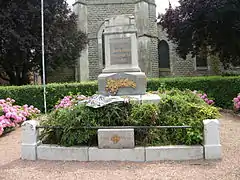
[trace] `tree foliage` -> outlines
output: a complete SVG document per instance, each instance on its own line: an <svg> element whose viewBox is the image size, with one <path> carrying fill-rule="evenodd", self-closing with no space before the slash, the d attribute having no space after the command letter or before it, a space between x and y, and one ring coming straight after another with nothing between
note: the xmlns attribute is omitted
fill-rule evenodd
<svg viewBox="0 0 240 180"><path fill-rule="evenodd" d="M41 71L42 64L41 51L41 0L21 0L23 1L16 0L0 0L0 58L0 77L8 80L10 84L17 85L28 84L28 73L34 71L39 70ZM77 26L76 15L73 14L69 8L65 0L50 0L44 2L45 50L45 61L47 69L56 69L59 65L73 66L76 60L79 55L80 51L84 49L87 42L87 36L82 32L77 30Z"/></svg>
<svg viewBox="0 0 240 180"><path fill-rule="evenodd" d="M212 55L216 55L226 68L229 64L236 65L240 65L240 0L179 0L180 6L174 9L170 6L166 13L160 17L159 16L161 26L166 30L168 34L168 38L174 42L177 46L177 52L181 57L185 58L187 54L191 53L193 56L198 55L201 53L208 53Z"/></svg>

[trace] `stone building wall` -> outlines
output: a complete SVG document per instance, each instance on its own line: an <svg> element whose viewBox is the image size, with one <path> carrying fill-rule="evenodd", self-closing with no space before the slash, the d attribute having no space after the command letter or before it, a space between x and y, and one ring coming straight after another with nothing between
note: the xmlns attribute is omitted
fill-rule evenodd
<svg viewBox="0 0 240 180"><path fill-rule="evenodd" d="M150 51L151 55L150 59L152 64L152 68L150 77L159 77L158 59L158 33L156 19L156 5L154 4L149 4L149 18L150 26L149 31L151 38L151 42Z"/></svg>
<svg viewBox="0 0 240 180"><path fill-rule="evenodd" d="M160 77L161 75L166 76L193 76L210 75L215 74L211 71L211 67L210 58L209 56L207 60L208 62L208 66L205 68L197 68L196 65L196 58L191 56L192 55L188 55L186 59L184 59L180 58L176 51L176 46L172 41L168 40L166 31L163 31L161 26L158 23L158 28L157 26L158 32L158 36L159 40L163 40L167 42L169 46L170 63L170 67L169 72L161 72L160 70Z"/></svg>
<svg viewBox="0 0 240 180"><path fill-rule="evenodd" d="M80 29L88 34L89 42L87 51L83 52L81 58L78 59L78 65L76 69L77 74L76 79L81 81L88 80L95 80L102 71L103 67L102 46L102 33L104 29L104 20L113 16L125 14L134 15L136 20L136 24L138 31L139 63L140 68L150 77L158 77L158 66L157 34L156 13L156 9L155 0L118 0L120 1L112 0L77 0L74 5L74 9L75 13L79 16L78 20L79 28Z"/></svg>
<svg viewBox="0 0 240 180"><path fill-rule="evenodd" d="M104 29L104 20L111 17L115 15L128 14L133 14L134 12L134 4L119 4L121 3L113 4L106 4L110 2L106 1L93 1L87 5L88 12L87 16L88 22L88 27L89 47L88 51L89 71L89 79L92 80L97 79L97 76L101 73L103 68L102 63L103 63L102 50L102 33Z"/></svg>
<svg viewBox="0 0 240 180"><path fill-rule="evenodd" d="M78 16L78 28L88 34L89 43L88 44L88 48L82 52L80 57L77 62L75 80L80 81L95 80L104 68L103 63L102 34L104 30L104 20L117 15L127 14L135 16L136 24L138 31L137 35L138 37L138 45L139 53L138 51L139 65L141 70L145 72L148 77L177 76L212 75L210 59L208 57L208 66L204 68L196 68L196 58L192 58L190 55L185 59L180 58L177 54L175 48L176 47L167 37L167 33L157 24L156 17L156 7L155 0L118 0L120 1L112 0L76 0L74 7L74 11ZM158 43L162 40L167 42L169 46L170 68L165 69L163 70L159 68L159 57Z"/></svg>

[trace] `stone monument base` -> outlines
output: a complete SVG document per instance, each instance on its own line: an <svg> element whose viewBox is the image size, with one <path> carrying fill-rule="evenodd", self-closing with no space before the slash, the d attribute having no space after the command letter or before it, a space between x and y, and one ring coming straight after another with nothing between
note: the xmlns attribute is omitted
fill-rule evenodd
<svg viewBox="0 0 240 180"><path fill-rule="evenodd" d="M150 103L148 104L152 103L157 104L159 103L161 98L160 97L159 95L155 94L145 93L147 94L141 95L132 95L120 96L123 97L127 97L131 100L130 101L143 104L146 103Z"/></svg>
<svg viewBox="0 0 240 180"><path fill-rule="evenodd" d="M141 72L121 72L119 73L103 73L98 76L98 93L105 96L114 95L122 96L125 95L144 95L146 92L146 86L147 84L146 77L145 73Z"/></svg>

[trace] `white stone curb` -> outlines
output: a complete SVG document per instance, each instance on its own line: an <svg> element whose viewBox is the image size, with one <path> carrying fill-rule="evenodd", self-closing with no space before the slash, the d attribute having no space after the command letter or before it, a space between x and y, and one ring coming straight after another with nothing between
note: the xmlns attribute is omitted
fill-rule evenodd
<svg viewBox="0 0 240 180"><path fill-rule="evenodd" d="M145 147L138 147L131 149L100 149L96 147L63 147L51 145L41 145L37 147L37 159L46 160L51 160L74 161L120 161L141 162L150 161L173 160L190 160L203 159L203 146L167 146Z"/></svg>
<svg viewBox="0 0 240 180"><path fill-rule="evenodd" d="M208 159L221 159L221 147L219 133L219 120L203 120L204 128L204 146L166 146L144 147L139 147L123 149L101 149L97 147L65 147L53 145L44 144L40 144L38 139L39 133L37 128L38 122L33 120L31 121L26 121L23 125L22 135L21 154L21 159L31 160L35 160L39 159L48 160L76 161L128 161L137 162L169 160L185 160Z"/></svg>
<svg viewBox="0 0 240 180"><path fill-rule="evenodd" d="M38 159L47 160L51 160L70 161L88 161L88 147L63 147L55 145L41 144L43 145L38 146L37 149L37 157Z"/></svg>
<svg viewBox="0 0 240 180"><path fill-rule="evenodd" d="M146 152L146 161L151 161L170 160L177 160L175 161L182 160L190 160L203 159L203 147L201 146L159 146L155 147L147 147L145 148Z"/></svg>
<svg viewBox="0 0 240 180"><path fill-rule="evenodd" d="M144 162L145 160L145 148L143 147L138 147L131 149L101 149L93 147L94 148L89 148L89 161L125 161L140 162Z"/></svg>

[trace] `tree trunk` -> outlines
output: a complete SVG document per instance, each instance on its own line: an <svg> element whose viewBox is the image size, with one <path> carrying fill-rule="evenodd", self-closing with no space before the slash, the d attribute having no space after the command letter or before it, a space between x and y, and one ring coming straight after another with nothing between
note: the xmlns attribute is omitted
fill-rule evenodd
<svg viewBox="0 0 240 180"><path fill-rule="evenodd" d="M14 85L18 86L30 84L29 83L28 70L24 68L22 71L18 68L17 67L15 72L11 71L6 72L10 80L9 81L10 85Z"/></svg>

